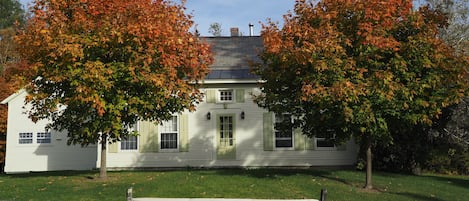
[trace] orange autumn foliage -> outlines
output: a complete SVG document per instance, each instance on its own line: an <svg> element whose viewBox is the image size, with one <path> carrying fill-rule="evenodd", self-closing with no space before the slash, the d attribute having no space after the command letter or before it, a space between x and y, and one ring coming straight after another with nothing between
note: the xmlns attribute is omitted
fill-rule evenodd
<svg viewBox="0 0 469 201"><path fill-rule="evenodd" d="M288 113L295 117L294 126L301 129L305 135L311 136L330 134L337 145L352 137L366 147L371 157L371 146L377 140L392 142L391 129L396 126L428 125L441 114L445 107L457 103L468 94L468 74L469 58L455 53L454 49L442 41L438 36L440 29L447 26L447 17L439 11L424 7L414 9L411 0L327 0L317 1L297 0L293 13L289 13L284 16L284 24L282 28L272 22L263 25L262 36L265 48L261 56L263 64L259 64L255 70L266 82L262 86L263 94L256 98L258 104L276 113ZM371 188L371 179L367 180L366 188Z"/></svg>
<svg viewBox="0 0 469 201"><path fill-rule="evenodd" d="M104 149L107 141L117 141L131 134L127 129L140 120L159 121L168 119L173 114L187 109L192 111L203 96L198 89L198 84L206 75L213 60L209 45L188 31L193 23L190 15L185 14L184 1L180 4L165 0L37 0L32 8L33 15L25 27L16 37L19 48L19 52L32 68L31 83L27 88L29 93L27 101L32 107L29 114L32 120L51 119L48 128L67 131L69 138L68 143L86 145L101 142Z"/></svg>
<svg viewBox="0 0 469 201"><path fill-rule="evenodd" d="M361 108L360 103L373 104L368 102L368 98L375 97L383 104L387 102L390 110L397 111L408 108L416 97L428 100L419 102L415 106L421 114L408 114L402 111L411 123L428 123L441 113L441 108L456 102L467 93L464 89L467 84L463 78L468 75L463 65L467 62L467 57L460 57L453 54L454 50L438 38L439 29L447 25L446 18L442 13L423 7L416 11L412 7L412 0L373 1L363 0L324 0L319 2L300 0L295 5L294 13L289 13L284 16L285 23L281 29L273 22L264 25L262 33L265 49L262 55L264 62L270 67L258 69L259 74L269 81L282 82L280 76L293 75L285 80L287 85L293 80L298 80L293 85L299 88L297 99L302 102L315 102L325 100L329 101L321 107L338 103L344 107L345 122L352 122L357 120L355 115L361 112L350 113L350 107ZM365 118L376 123L375 115L364 112ZM437 88L445 93L431 94L425 92ZM447 82L453 82L455 86L447 87ZM279 88L278 84L271 83L273 88ZM272 88L271 94L280 93Z"/></svg>
<svg viewBox="0 0 469 201"><path fill-rule="evenodd" d="M193 102L199 98L200 94L190 82L202 80L208 71L208 66L212 61L209 47L187 30L193 25L189 15L185 15L183 5L178 5L162 0L153 1L149 0L126 1L122 0L83 0L77 1L56 0L52 1L37 1L33 8L33 16L24 30L17 37L21 55L27 60L34 70L33 77L34 81L30 88L32 95L29 100L38 111L31 113L32 119L41 119L55 110L53 105L61 104L68 105L74 102L89 106L100 116L113 112L112 102L103 96L114 89L119 90L116 94L126 98L126 102L144 105L144 107L161 109L166 103L166 98L175 95L181 99L181 108L193 108ZM126 88L117 88L124 83L131 85L141 85L143 91L147 85L151 90L132 98ZM155 98L147 103L142 103L138 100L140 95L155 95L160 94L161 98ZM62 87L50 92L49 84ZM147 116L142 112L145 118L156 119L153 114ZM38 103L42 100L52 101L45 104Z"/></svg>
<svg viewBox="0 0 469 201"><path fill-rule="evenodd" d="M4 29L0 29L0 95L0 101L5 99L18 90L25 84L24 78L27 77L29 72L28 67L24 62L21 62L14 42L13 38L15 34L15 30L12 26ZM8 108L7 105L0 104L0 135L6 135L7 129L7 120L8 116L7 112Z"/></svg>

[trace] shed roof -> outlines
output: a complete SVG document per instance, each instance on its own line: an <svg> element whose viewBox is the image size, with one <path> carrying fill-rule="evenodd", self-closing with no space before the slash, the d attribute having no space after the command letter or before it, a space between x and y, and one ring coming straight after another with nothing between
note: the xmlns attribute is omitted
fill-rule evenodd
<svg viewBox="0 0 469 201"><path fill-rule="evenodd" d="M25 89L22 89L16 92L17 93L12 94L8 97L1 101L0 104L7 104L12 100L19 96L20 95L24 93L27 93Z"/></svg>

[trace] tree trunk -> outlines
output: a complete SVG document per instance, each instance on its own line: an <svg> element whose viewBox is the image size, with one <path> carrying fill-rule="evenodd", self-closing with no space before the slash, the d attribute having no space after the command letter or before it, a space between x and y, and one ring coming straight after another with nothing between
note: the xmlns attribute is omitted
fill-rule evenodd
<svg viewBox="0 0 469 201"><path fill-rule="evenodd" d="M371 144L371 140L368 140L367 144L366 145L366 182L364 188L367 189L371 189L373 188L372 183L372 157Z"/></svg>
<svg viewBox="0 0 469 201"><path fill-rule="evenodd" d="M100 173L99 178L104 179L108 178L107 177L107 163L106 165L107 157L107 134L102 134L101 143L101 158L100 169Z"/></svg>

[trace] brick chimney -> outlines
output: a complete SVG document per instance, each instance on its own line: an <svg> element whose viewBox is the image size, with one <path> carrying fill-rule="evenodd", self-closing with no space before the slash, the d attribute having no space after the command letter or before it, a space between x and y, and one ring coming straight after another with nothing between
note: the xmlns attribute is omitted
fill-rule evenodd
<svg viewBox="0 0 469 201"><path fill-rule="evenodd" d="M231 28L230 29L231 37L238 37L239 35L239 31L238 27L233 27Z"/></svg>

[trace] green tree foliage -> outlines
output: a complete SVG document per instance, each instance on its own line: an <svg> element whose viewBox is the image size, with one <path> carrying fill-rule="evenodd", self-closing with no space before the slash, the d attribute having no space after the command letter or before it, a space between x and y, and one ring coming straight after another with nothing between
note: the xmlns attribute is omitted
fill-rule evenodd
<svg viewBox="0 0 469 201"><path fill-rule="evenodd" d="M435 118L432 125L426 125L420 124L411 126L407 125L396 125L392 127L391 133L393 140L392 144L378 141L374 146L376 151L374 152L373 159L376 168L381 170L403 172L418 174L423 170L441 173L460 174L469 174L469 99L466 97L459 103L443 109L442 113L437 119Z"/></svg>
<svg viewBox="0 0 469 201"><path fill-rule="evenodd" d="M210 33L214 36L216 37L220 37L221 35L222 30L221 26L222 26L220 23L216 22L211 24L210 23L209 32Z"/></svg>
<svg viewBox="0 0 469 201"><path fill-rule="evenodd" d="M0 29L6 29L4 28L12 27L16 22L21 23L24 21L24 15L25 13L19 1L17 0L0 0Z"/></svg>
<svg viewBox="0 0 469 201"><path fill-rule="evenodd" d="M371 149L376 140L392 142L391 129L397 125L431 124L433 119L441 114L443 108L458 102L466 95L468 84L464 78L467 74L468 58L456 55L454 49L443 42L438 36L440 28L447 25L446 16L428 7L423 7L417 10L413 9L412 0L374 1L325 0L317 2L301 0L296 2L294 12L284 16L285 22L281 29L274 23L270 22L263 26L262 35L265 47L264 51L261 55L263 62L255 71L267 82L262 86L263 94L257 97L258 104L277 113L289 113L295 116L294 126L302 129L305 135L314 136L320 133L335 131L335 143L341 143L353 136L365 149L367 154L367 177L365 187L372 188L371 177Z"/></svg>
<svg viewBox="0 0 469 201"><path fill-rule="evenodd" d="M435 137L446 144L452 149L458 150L457 154L465 155L466 165L463 169L467 172L469 172L469 97L466 97L462 102L457 105L453 105L446 110L444 121L439 124L439 128L433 129L430 132L430 137ZM469 55L469 0L446 0L442 1L428 0L429 5L434 8L447 15L449 20L448 26L440 30L440 37L457 50L459 54ZM466 77L467 82L469 82L469 77Z"/></svg>
<svg viewBox="0 0 469 201"><path fill-rule="evenodd" d="M458 104L452 105L442 110L442 114L439 118L435 118L432 125L419 125L406 128L393 129L393 140L393 144L381 143L377 143L377 151L372 158L377 162L376 168L397 171L402 171L418 173L416 170L422 169L445 173L448 172L465 174L469 173L469 116L468 103L469 99L467 97ZM448 22L447 26L441 27L439 33L439 37L449 45L455 49L457 54L469 55L469 0L428 0L427 2L431 8L443 14L448 18Z"/></svg>
<svg viewBox="0 0 469 201"><path fill-rule="evenodd" d="M13 39L15 32L14 28L15 24L23 24L25 17L25 13L20 4L17 0L0 0L0 72L1 74L8 64L13 63L17 60L17 55L15 51Z"/></svg>
<svg viewBox="0 0 469 201"><path fill-rule="evenodd" d="M187 30L194 24L184 12L184 0L180 5L164 0L84 0L78 1L58 0L54 1L38 0L32 9L33 15L24 30L16 36L21 54L33 68L32 82L28 87L29 94L27 102L33 106L29 114L33 121L44 119L52 120L48 128L68 131L68 144L80 144L84 146L100 142L102 147L101 156L101 177L106 177L106 146L108 142L119 141L132 133L127 130L140 120L159 121L169 119L172 114L186 110L194 110L202 95L197 89L197 83L204 78L212 61L209 45L201 41Z"/></svg>
<svg viewBox="0 0 469 201"><path fill-rule="evenodd" d="M442 116L427 133L428 137L428 143L432 145L433 150L427 153L428 155L424 164L426 169L438 172L447 173L469 174L469 98L467 97L459 103L445 109Z"/></svg>

